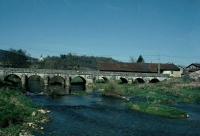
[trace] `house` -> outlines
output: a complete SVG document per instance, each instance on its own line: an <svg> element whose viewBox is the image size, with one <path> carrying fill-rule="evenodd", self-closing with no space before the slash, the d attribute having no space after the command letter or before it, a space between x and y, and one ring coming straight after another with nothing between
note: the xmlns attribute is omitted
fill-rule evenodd
<svg viewBox="0 0 200 136"><path fill-rule="evenodd" d="M38 60L38 62L43 62L44 60L44 58L42 56L42 54Z"/></svg>
<svg viewBox="0 0 200 136"><path fill-rule="evenodd" d="M186 67L186 71L190 73L190 72L194 72L200 70L200 63L194 63L190 64L190 65Z"/></svg>
<svg viewBox="0 0 200 136"><path fill-rule="evenodd" d="M162 74L166 74L172 77L181 77L181 73L180 68L173 64L169 63L165 64L151 63L132 63L114 62L100 62L98 65L98 70L100 71L104 71L121 72L126 72L143 73L159 73L158 68L159 66L160 68L160 73Z"/></svg>

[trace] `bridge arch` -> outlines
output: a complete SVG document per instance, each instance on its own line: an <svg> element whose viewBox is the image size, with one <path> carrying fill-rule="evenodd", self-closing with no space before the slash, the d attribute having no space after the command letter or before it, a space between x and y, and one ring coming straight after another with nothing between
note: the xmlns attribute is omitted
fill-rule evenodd
<svg viewBox="0 0 200 136"><path fill-rule="evenodd" d="M154 78L150 80L149 83L156 83L161 82L156 78Z"/></svg>
<svg viewBox="0 0 200 136"><path fill-rule="evenodd" d="M37 94L43 92L44 86L44 80L41 76L37 75L32 75L28 78L27 83L28 87L27 85L27 90L28 92Z"/></svg>
<svg viewBox="0 0 200 136"><path fill-rule="evenodd" d="M65 79L63 77L59 76L53 76L53 77L49 79L49 84L52 85L65 85Z"/></svg>
<svg viewBox="0 0 200 136"><path fill-rule="evenodd" d="M73 78L71 78L71 85L85 85L86 83L86 79L81 76L77 76Z"/></svg>
<svg viewBox="0 0 200 136"><path fill-rule="evenodd" d="M119 83L123 84L127 84L128 82L128 80L126 78L120 77L121 82Z"/></svg>
<svg viewBox="0 0 200 136"><path fill-rule="evenodd" d="M138 83L145 83L144 79L140 78L136 78L135 81Z"/></svg>
<svg viewBox="0 0 200 136"><path fill-rule="evenodd" d="M28 80L41 80L42 79L43 81L43 78L39 75L32 75L28 77Z"/></svg>
<svg viewBox="0 0 200 136"><path fill-rule="evenodd" d="M9 82L13 84L13 85L17 85L22 84L22 80L21 77L16 74L8 74L10 75L6 75L4 78L4 81L7 82Z"/></svg>

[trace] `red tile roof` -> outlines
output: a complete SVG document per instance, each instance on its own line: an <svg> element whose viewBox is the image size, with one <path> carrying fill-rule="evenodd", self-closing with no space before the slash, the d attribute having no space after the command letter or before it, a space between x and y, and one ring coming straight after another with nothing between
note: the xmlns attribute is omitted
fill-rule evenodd
<svg viewBox="0 0 200 136"><path fill-rule="evenodd" d="M109 71L126 72L133 72L150 73L157 73L158 71L157 72L158 67L158 63L130 63L114 62L100 62L98 66L98 69L101 71ZM171 70L178 71L180 70L176 65L172 64L160 64L160 70Z"/></svg>

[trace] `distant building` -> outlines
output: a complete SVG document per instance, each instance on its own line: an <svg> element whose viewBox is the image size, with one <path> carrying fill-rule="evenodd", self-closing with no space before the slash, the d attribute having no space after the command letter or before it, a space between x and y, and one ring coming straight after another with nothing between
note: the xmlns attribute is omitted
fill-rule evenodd
<svg viewBox="0 0 200 136"><path fill-rule="evenodd" d="M160 66L159 65L158 63L131 63L113 62L100 62L98 66L98 70L101 71L107 71L122 72L126 72L143 73L159 73L160 70L160 75L161 74L165 74L168 75L172 77L181 77L181 72L179 67L171 63L164 64L160 64ZM160 69L158 68L160 67Z"/></svg>
<svg viewBox="0 0 200 136"><path fill-rule="evenodd" d="M42 54L38 60L38 62L43 62L44 60L44 58L42 56Z"/></svg>
<svg viewBox="0 0 200 136"><path fill-rule="evenodd" d="M200 70L200 63L194 63L190 64L190 65L186 67L186 71L190 72L194 72Z"/></svg>

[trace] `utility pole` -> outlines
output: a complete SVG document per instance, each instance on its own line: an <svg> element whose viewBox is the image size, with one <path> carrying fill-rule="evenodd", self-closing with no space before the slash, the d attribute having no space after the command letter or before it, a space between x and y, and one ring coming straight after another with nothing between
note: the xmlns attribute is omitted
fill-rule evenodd
<svg viewBox="0 0 200 136"><path fill-rule="evenodd" d="M158 74L160 74L160 56L158 54Z"/></svg>

